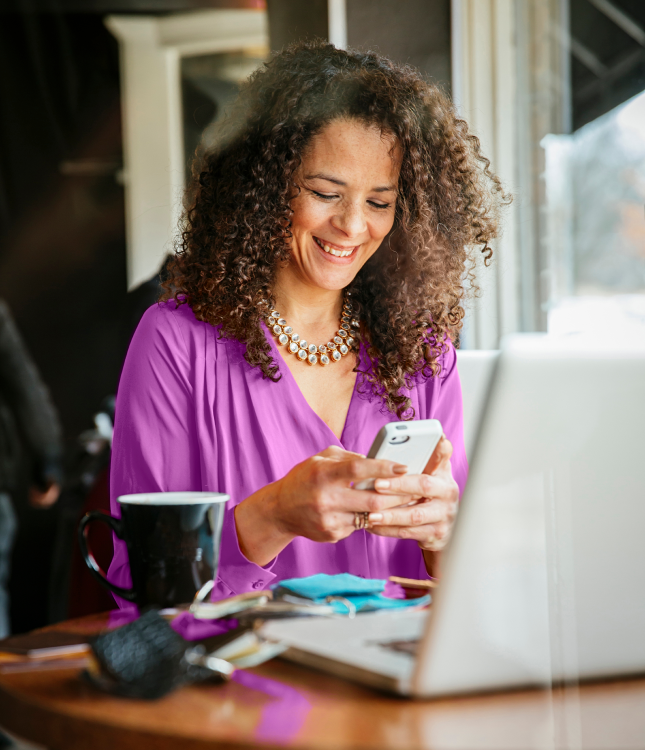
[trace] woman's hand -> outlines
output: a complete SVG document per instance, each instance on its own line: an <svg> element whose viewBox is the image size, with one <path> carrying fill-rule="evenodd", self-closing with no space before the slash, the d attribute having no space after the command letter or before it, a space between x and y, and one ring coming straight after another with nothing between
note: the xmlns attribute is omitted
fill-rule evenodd
<svg viewBox="0 0 645 750"><path fill-rule="evenodd" d="M457 510L459 497L459 488L452 475L450 461L453 446L443 435L422 475L405 476L392 479L381 479L375 482L375 490L380 493L407 497L404 502L415 502L410 507L392 508L371 513L369 519L371 533L384 536L415 540L424 551L437 552L443 549L447 543Z"/></svg>
<svg viewBox="0 0 645 750"><path fill-rule="evenodd" d="M410 499L407 491L382 493L370 490L357 490L353 488L355 483L372 478L395 482L407 471L406 467L391 461L370 459L334 446L296 465L285 477L255 493L238 505L235 511L238 538L242 552L250 560L260 565L266 565L298 535L319 542L336 542L350 535L355 529L355 513L379 511L402 504Z"/></svg>

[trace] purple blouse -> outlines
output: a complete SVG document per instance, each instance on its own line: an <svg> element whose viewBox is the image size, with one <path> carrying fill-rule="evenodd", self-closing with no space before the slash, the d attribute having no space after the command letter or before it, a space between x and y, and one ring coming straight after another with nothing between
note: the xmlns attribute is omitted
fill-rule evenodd
<svg viewBox="0 0 645 750"><path fill-rule="evenodd" d="M281 363L279 382L271 382L242 358L246 347L236 340L217 340L217 329L196 319L188 304L176 308L173 301L149 308L141 320L129 349L118 390L111 470L111 509L119 517L118 495L164 491L215 491L230 494L225 516L215 599L267 587L275 581L323 572L330 574L346 572L368 578L386 578L391 575L414 578L427 577L421 551L415 541L379 537L360 530L338 543L319 543L298 536L265 568L248 561L238 546L233 507L260 488L284 476L298 463L332 445L365 454L382 425L397 420L375 396L355 386L340 441L309 405L287 366ZM468 474L463 438L461 389L456 364L456 353L452 346L441 358L441 375L425 380L419 376L411 392L416 419L433 418L440 419L446 435L453 444L452 472L462 492ZM119 586L131 586L125 543L115 538L114 556L109 571L109 579ZM264 329L276 362L282 362L280 353L269 331Z"/></svg>

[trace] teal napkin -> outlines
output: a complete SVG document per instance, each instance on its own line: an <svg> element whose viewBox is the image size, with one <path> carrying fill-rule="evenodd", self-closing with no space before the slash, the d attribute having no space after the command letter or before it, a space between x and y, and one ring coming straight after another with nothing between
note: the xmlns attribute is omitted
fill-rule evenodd
<svg viewBox="0 0 645 750"><path fill-rule="evenodd" d="M357 612L363 612L387 609L401 609L414 606L415 607L425 606L430 603L431 599L430 595L412 599L393 599L386 597L381 594L367 596L352 596L344 597L347 601L353 604ZM351 613L351 608L341 600L333 600L330 604L336 613L345 615Z"/></svg>
<svg viewBox="0 0 645 750"><path fill-rule="evenodd" d="M310 599L315 603L325 603L328 597L341 597L350 602L354 606L356 611L370 611L382 609L391 609L424 606L431 602L430 595L414 599L396 599L387 597L382 594L386 586L386 581L382 579L365 579L346 573L336 575L318 574L301 578L286 579L273 586L274 589L285 589L290 593L303 598ZM338 614L347 614L350 609L343 600L335 600L330 603Z"/></svg>
<svg viewBox="0 0 645 750"><path fill-rule="evenodd" d="M276 585L288 589L296 595L316 601L320 599L324 600L327 596L349 596L381 593L385 589L386 581L379 579L366 579L347 573L332 575L322 573L306 577L287 579Z"/></svg>

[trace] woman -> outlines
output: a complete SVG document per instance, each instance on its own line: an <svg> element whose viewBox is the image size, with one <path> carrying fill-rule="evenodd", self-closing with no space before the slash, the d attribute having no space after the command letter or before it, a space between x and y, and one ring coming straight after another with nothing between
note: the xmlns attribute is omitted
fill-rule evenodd
<svg viewBox="0 0 645 750"><path fill-rule="evenodd" d="M293 45L251 76L221 127L215 149L204 156L193 181L191 201L165 301L147 311L131 344L119 387L112 464L112 510L118 513L116 497L126 493L181 490L221 491L231 495L224 526L216 595L220 597L268 587L274 580L323 572L348 572L374 579L395 575L417 578L438 573L438 554L446 542L468 471L463 444L461 395L452 340L461 328L463 279L472 273L465 247L478 245L489 259L488 241L495 235L497 208L504 196L477 143L444 94L412 70L375 55L341 51L326 43ZM364 458L378 430L391 420L439 418L446 433L422 475L406 475L406 466ZM129 585L126 550L118 540L109 578L120 585ZM377 477L374 490L354 490L356 481Z"/></svg>

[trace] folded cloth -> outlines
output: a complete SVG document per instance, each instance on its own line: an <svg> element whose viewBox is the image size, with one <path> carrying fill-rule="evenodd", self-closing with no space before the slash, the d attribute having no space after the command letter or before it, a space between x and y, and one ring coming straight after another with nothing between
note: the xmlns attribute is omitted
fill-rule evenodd
<svg viewBox="0 0 645 750"><path fill-rule="evenodd" d="M311 600L317 604L330 601L335 611L340 614L348 614L353 606L355 612L425 606L431 602L430 595L414 599L390 598L382 593L386 588L387 581L383 579L365 579L346 573L334 575L321 574L300 578L287 579L278 583L273 587L276 593L291 594Z"/></svg>
<svg viewBox="0 0 645 750"><path fill-rule="evenodd" d="M391 599L386 597L381 594L366 596L351 596L331 601L331 605L336 613L341 614L351 614L352 610L345 602L347 602L354 607L356 612L363 612L387 609L398 609L427 606L431 601L431 596L428 595L414 599Z"/></svg>
<svg viewBox="0 0 645 750"><path fill-rule="evenodd" d="M379 579L366 579L346 573L333 575L321 573L306 577L287 579L276 584L273 588L282 587L288 589L296 595L316 601L321 599L324 601L327 596L349 596L381 593L385 589L386 581Z"/></svg>

